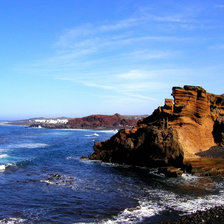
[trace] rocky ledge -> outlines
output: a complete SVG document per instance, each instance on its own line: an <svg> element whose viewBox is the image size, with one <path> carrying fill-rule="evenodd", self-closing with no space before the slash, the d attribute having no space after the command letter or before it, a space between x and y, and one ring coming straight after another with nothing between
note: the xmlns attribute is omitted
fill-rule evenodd
<svg viewBox="0 0 224 224"><path fill-rule="evenodd" d="M152 115L138 121L137 125L131 129L123 129L109 139L103 142L95 142L94 147L94 152L89 157L89 159L115 163L136 165L150 167L165 167L166 173L170 173L171 167L181 168L183 170L191 171L192 167L190 161L199 157L199 153L207 150L215 146L224 147L224 95L218 95L207 93L202 87L194 86L184 86L183 88L179 87L173 87L172 92L173 99L165 99L165 105L156 109Z"/></svg>

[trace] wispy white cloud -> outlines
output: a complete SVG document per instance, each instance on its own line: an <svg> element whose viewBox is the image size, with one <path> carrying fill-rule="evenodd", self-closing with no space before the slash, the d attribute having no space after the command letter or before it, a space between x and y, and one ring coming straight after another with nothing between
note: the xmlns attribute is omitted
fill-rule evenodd
<svg viewBox="0 0 224 224"><path fill-rule="evenodd" d="M130 79L133 80L144 79L149 77L149 74L147 72L139 70L130 70L130 71L126 73L120 74L117 75L118 78L130 80Z"/></svg>
<svg viewBox="0 0 224 224"><path fill-rule="evenodd" d="M144 102L156 102L157 98L151 96L154 92L164 90L170 90L170 86L182 82L179 80L183 80L183 77L192 77L196 74L194 70L184 69L171 69L147 70L134 69L136 70L131 70L124 73L116 74L111 74L105 77L102 74L98 76L94 75L94 76L83 77L78 79L74 78L59 77L56 79L78 83L85 87L92 88L92 92L98 92L102 90L104 98L114 96L114 99L117 99L121 97L130 101L129 99Z"/></svg>
<svg viewBox="0 0 224 224"><path fill-rule="evenodd" d="M160 16L149 14L148 17L153 20L155 21L164 22L180 23L187 23L190 21L186 21L188 20L181 18L183 17L178 15L164 16Z"/></svg>
<svg viewBox="0 0 224 224"><path fill-rule="evenodd" d="M61 47L66 47L70 46L74 39L80 39L88 37L92 37L94 36L121 30L124 31L124 29L130 28L139 24L139 22L143 19L139 18L128 18L130 19L121 20L116 23L111 24L99 25L98 26L93 24L87 23L89 24L84 24L78 27L69 29L64 32L59 38L56 44L54 45ZM94 39L89 38L89 39L79 43L79 46L86 44L90 44L95 41L97 40L93 38Z"/></svg>
<svg viewBox="0 0 224 224"><path fill-rule="evenodd" d="M125 54L121 54L121 57L126 57L135 59L135 60L139 58L144 59L150 60L155 59L162 59L166 58L180 55L180 52L176 51L162 50L149 50L146 49L142 50L136 50L124 53Z"/></svg>
<svg viewBox="0 0 224 224"><path fill-rule="evenodd" d="M116 90L116 86L115 88L111 83L111 85L107 85L102 83L102 84L94 82L82 81L84 82L80 82L84 85L90 87L98 88L108 90Z"/></svg>
<svg viewBox="0 0 224 224"><path fill-rule="evenodd" d="M88 23L74 28L69 29L59 36L58 40L55 44L55 54L50 57L29 64L23 71L50 76L57 80L73 82L91 90L94 89L100 91L105 95L110 95L112 92L116 97L130 98L143 101L152 100L156 99L149 96L154 92L158 90L170 88L171 83L170 79L175 81L188 78L190 73L189 71L178 69L178 65L172 66L172 59L176 59L182 55L181 47L176 47L177 43L182 43L181 46L187 43L200 40L184 35L179 35L179 32L169 32L172 25L176 30L180 29L194 29L198 24L194 17L191 17L180 12L177 14L163 15L146 12L144 14L111 23L97 24ZM173 66L176 69L166 69Z"/></svg>

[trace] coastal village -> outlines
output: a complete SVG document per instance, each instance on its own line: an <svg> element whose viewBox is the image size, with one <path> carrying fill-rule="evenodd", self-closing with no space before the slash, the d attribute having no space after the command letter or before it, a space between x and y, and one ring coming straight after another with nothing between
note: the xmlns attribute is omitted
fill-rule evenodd
<svg viewBox="0 0 224 224"><path fill-rule="evenodd" d="M31 124L67 124L69 119L62 119L58 118L54 119L50 118L49 119L45 118L41 119L35 119L31 120L33 119L29 120L30 125Z"/></svg>

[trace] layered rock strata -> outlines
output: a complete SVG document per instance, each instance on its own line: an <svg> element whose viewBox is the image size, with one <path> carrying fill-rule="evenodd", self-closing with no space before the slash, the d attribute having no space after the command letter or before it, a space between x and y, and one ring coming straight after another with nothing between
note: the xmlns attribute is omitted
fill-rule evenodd
<svg viewBox="0 0 224 224"><path fill-rule="evenodd" d="M151 167L162 167L167 166L184 167L184 160L197 157L195 154L207 150L213 146L224 146L224 95L218 95L207 93L202 87L194 86L184 86L183 88L179 87L173 87L172 94L174 100L170 99L165 99L165 105L156 109L151 116L139 121L137 125L130 130L126 129L121 130L115 135L104 142L96 142L94 146L94 153L89 156L90 159L97 160L101 160L107 162L123 163Z"/></svg>

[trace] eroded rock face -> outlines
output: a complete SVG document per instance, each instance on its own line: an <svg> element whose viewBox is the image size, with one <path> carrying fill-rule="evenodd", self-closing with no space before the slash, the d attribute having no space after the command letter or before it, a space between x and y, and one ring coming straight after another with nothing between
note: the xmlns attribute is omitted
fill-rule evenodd
<svg viewBox="0 0 224 224"><path fill-rule="evenodd" d="M207 93L202 87L192 86L184 86L183 88L177 87L173 87L172 94L174 101L171 99L165 99L165 105L156 109L151 116L139 121L137 125L132 130L124 129L120 131L110 139L100 143L96 142L94 146L94 153L89 156L90 159L95 159L110 162L122 163L145 166L152 167L158 167L168 166L183 167L184 159L187 158L196 157L195 153L207 150L211 147L217 145L224 146L224 95L218 95Z"/></svg>
<svg viewBox="0 0 224 224"><path fill-rule="evenodd" d="M92 159L101 160L105 162L122 163L143 166L157 167L158 166L166 166L169 164L176 166L182 165L183 157L183 152L181 147L178 142L178 138L177 133L172 127L166 128L162 127L162 124L155 126L141 126L137 128L133 128L132 130L124 129L119 132L110 139L104 142L96 142L94 146L95 153L91 154L89 158Z"/></svg>

